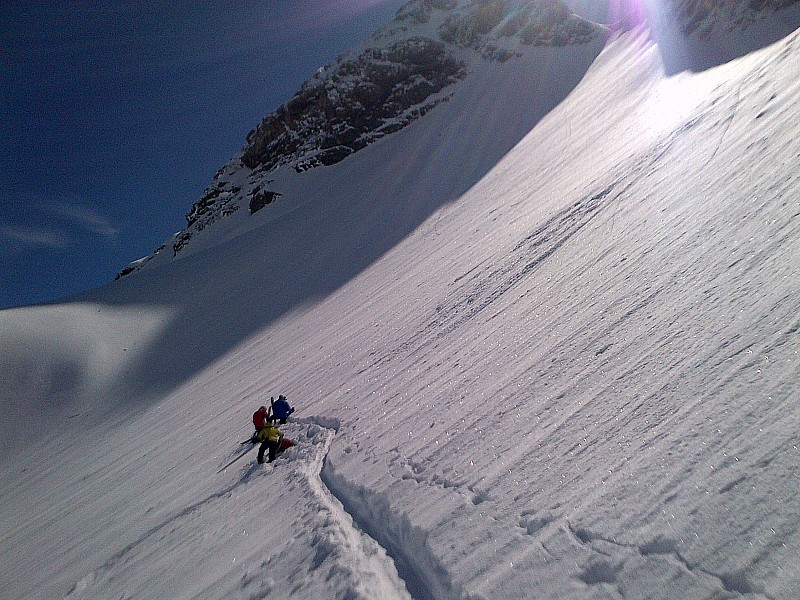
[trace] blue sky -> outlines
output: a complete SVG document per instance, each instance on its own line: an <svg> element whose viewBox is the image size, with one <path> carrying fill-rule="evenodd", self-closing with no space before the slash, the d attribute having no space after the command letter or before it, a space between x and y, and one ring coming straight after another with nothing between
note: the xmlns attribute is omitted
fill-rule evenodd
<svg viewBox="0 0 800 600"><path fill-rule="evenodd" d="M0 308L48 301L110 282L128 263L148 253L185 225L184 215L220 167L240 150L249 131L267 114L290 97L310 74L390 19L405 0L285 0L205 2L174 0L167 2L4 2L0 7L0 303Z"/></svg>

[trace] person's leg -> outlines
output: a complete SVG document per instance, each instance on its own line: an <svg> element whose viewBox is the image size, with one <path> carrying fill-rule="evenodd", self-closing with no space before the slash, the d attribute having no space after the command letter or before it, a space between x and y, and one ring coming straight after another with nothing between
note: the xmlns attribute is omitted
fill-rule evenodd
<svg viewBox="0 0 800 600"><path fill-rule="evenodd" d="M277 450L279 445L278 442L270 442L269 445L269 462L273 462L275 459L277 454Z"/></svg>
<svg viewBox="0 0 800 600"><path fill-rule="evenodd" d="M264 456L265 452L269 447L270 457L272 454L272 450L270 442L267 440L261 443L258 454L257 461L261 465L264 461Z"/></svg>

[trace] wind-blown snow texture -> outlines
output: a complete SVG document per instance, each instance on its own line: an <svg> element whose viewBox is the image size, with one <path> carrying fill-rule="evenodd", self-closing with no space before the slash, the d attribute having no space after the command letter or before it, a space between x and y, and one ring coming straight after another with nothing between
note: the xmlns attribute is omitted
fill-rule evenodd
<svg viewBox="0 0 800 600"><path fill-rule="evenodd" d="M270 173L282 198L252 215L240 210L199 234L176 259L160 256L129 278L60 304L3 311L0 315L3 438L0 508L0 596L12 598L421 598L471 600L539 598L799 598L800 342L800 140L795 111L800 97L800 31L757 52L706 71L666 77L657 48L638 30L613 39L563 48L520 47L518 56L505 62L476 60L447 103L331 167ZM254 451L218 474L242 447L252 410L276 393L286 393L298 411L284 432L299 443L270 465L255 466Z"/></svg>

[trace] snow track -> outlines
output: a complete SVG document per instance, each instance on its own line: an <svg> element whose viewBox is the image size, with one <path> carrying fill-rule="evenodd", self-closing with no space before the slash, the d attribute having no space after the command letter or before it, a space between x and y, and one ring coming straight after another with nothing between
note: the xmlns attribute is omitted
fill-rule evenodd
<svg viewBox="0 0 800 600"><path fill-rule="evenodd" d="M317 425L324 434L324 441L317 448L313 456L304 468L306 477L311 490L321 506L324 523L317 538L318 558L323 559L332 554L340 568L350 573L353 583L348 598L362 598L370 600L390 600L411 598L386 551L372 538L359 531L352 517L324 483L321 474L331 443L335 435L334 429L321 425Z"/></svg>
<svg viewBox="0 0 800 600"><path fill-rule="evenodd" d="M318 426L325 436L306 468L305 474L312 491L329 516L330 522L325 524L331 531L328 541L335 546L335 551L345 566L353 571L353 578L357 582L356 597L377 598L408 598L420 600L452 600L464 598L461 587L453 583L451 575L431 551L427 542L428 532L413 526L406 517L397 515L391 508L387 498L356 485L337 473L327 458L339 423L323 423L318 419L312 418L305 421Z"/></svg>
<svg viewBox="0 0 800 600"><path fill-rule="evenodd" d="M326 486L339 500L358 526L379 542L394 561L400 576L404 581L413 598L423 600L460 600L464 598L461 587L452 581L452 576L430 549L428 542L429 532L413 525L407 517L399 515L392 508L386 496L356 485L346 479L326 462L321 475Z"/></svg>

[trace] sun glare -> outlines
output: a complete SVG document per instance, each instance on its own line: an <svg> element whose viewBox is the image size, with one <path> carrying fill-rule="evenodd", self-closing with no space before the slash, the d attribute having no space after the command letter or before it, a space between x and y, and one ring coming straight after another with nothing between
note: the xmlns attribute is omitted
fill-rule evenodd
<svg viewBox="0 0 800 600"><path fill-rule="evenodd" d="M608 0L608 19L609 25L613 28L619 28L626 29L641 25L647 20L647 0Z"/></svg>
<svg viewBox="0 0 800 600"><path fill-rule="evenodd" d="M646 102L644 117L650 129L660 132L667 132L679 127L690 119L692 115L704 98L684 76L664 77L654 86Z"/></svg>

